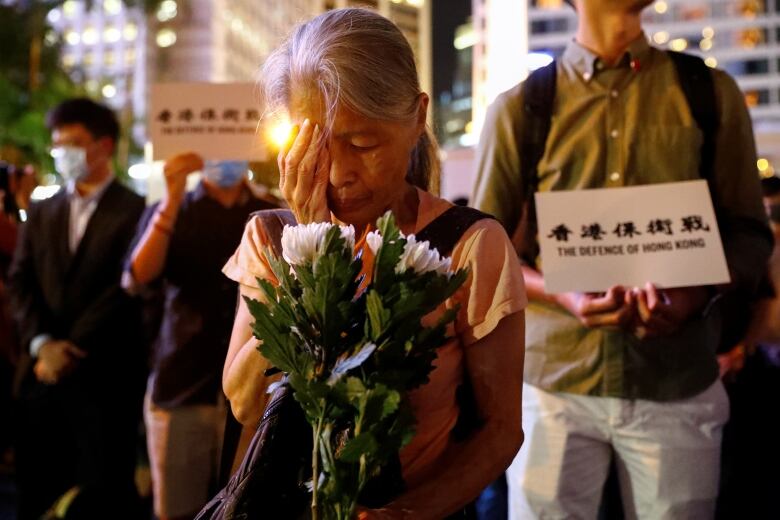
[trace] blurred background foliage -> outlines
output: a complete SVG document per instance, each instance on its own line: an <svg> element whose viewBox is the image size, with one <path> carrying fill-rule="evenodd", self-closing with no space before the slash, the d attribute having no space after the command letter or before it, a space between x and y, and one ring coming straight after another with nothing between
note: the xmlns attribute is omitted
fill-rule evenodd
<svg viewBox="0 0 780 520"><path fill-rule="evenodd" d="M46 111L68 97L87 95L84 86L74 81L62 68L59 61L61 40L54 35L47 23L47 14L53 9L63 4L65 0L27 0L9 1L0 1L0 97L3 101L0 105L0 159L16 165L31 163L40 171L51 171L53 166L48 153L50 134L45 125ZM146 12L153 12L162 0L123 0L127 7L143 7ZM118 143L118 149L127 149L135 146L124 128L122 143ZM123 175L127 165L120 159L117 172ZM86 1L88 10L98 0Z"/></svg>

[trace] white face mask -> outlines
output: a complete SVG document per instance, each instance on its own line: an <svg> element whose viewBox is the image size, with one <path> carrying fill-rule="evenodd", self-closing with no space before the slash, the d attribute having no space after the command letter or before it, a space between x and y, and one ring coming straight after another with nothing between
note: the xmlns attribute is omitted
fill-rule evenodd
<svg viewBox="0 0 780 520"><path fill-rule="evenodd" d="M60 146L52 149L51 154L54 160L56 171L67 181L72 179L77 181L83 179L88 173L86 155L86 151L83 147L67 146Z"/></svg>
<svg viewBox="0 0 780 520"><path fill-rule="evenodd" d="M230 188L236 185L240 182L247 176L248 166L248 161L206 161L204 165L203 174L210 182L221 188Z"/></svg>

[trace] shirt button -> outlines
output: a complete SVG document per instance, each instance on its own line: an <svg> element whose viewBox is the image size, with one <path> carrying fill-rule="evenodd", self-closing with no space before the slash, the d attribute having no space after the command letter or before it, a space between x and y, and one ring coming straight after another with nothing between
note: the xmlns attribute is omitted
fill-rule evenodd
<svg viewBox="0 0 780 520"><path fill-rule="evenodd" d="M610 180L614 182L617 182L620 178L620 173L618 172L614 172L610 174Z"/></svg>
<svg viewBox="0 0 780 520"><path fill-rule="evenodd" d="M616 90L612 90L610 93L611 97L613 98L617 98L619 96L619 92Z"/></svg>
<svg viewBox="0 0 780 520"><path fill-rule="evenodd" d="M610 133L610 135L613 139L618 137L619 133L620 132L616 129L613 129Z"/></svg>

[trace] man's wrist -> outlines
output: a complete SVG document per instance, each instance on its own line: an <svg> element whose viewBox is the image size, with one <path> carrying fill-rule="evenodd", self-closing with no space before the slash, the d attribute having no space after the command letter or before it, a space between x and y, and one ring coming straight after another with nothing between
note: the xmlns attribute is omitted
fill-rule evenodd
<svg viewBox="0 0 780 520"><path fill-rule="evenodd" d="M43 345L49 342L53 339L49 334L38 334L30 341L29 350L30 355L34 358L37 358Z"/></svg>
<svg viewBox="0 0 780 520"><path fill-rule="evenodd" d="M183 195L178 197L167 194L162 199L156 210L156 216L160 216L167 221L173 223L176 219L183 199Z"/></svg>
<svg viewBox="0 0 780 520"><path fill-rule="evenodd" d="M154 216L152 220L152 228L157 231L167 236L172 235L173 231L174 224L172 219L168 218L163 214L158 211Z"/></svg>
<svg viewBox="0 0 780 520"><path fill-rule="evenodd" d="M548 297L551 302L564 309L567 311L571 312L571 293L556 293L552 294L548 294Z"/></svg>
<svg viewBox="0 0 780 520"><path fill-rule="evenodd" d="M180 202L173 202L169 200L163 200L154 212L152 219L152 225L156 227L161 226L166 230L172 232L176 222L179 212Z"/></svg>

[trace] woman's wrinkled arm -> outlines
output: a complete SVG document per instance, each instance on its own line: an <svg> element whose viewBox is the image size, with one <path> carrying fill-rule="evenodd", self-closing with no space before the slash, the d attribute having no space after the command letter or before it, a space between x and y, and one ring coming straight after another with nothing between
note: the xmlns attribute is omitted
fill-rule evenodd
<svg viewBox="0 0 780 520"><path fill-rule="evenodd" d="M521 400L524 353L524 312L520 311L503 318L491 333L465 349L467 369L483 423L482 427L463 442L451 444L436 464L436 469L420 486L410 489L385 508L361 512L361 518L395 518L440 519L461 509L473 500L509 466L521 446L523 438L521 423Z"/></svg>
<svg viewBox="0 0 780 520"><path fill-rule="evenodd" d="M260 341L253 337L251 326L254 320L249 311L243 296L259 299L259 291L240 284L240 297L223 372L223 390L229 401L233 413L237 420L247 426L256 426L263 413L268 397L265 388L279 376L265 376L264 372L270 365L257 349Z"/></svg>

